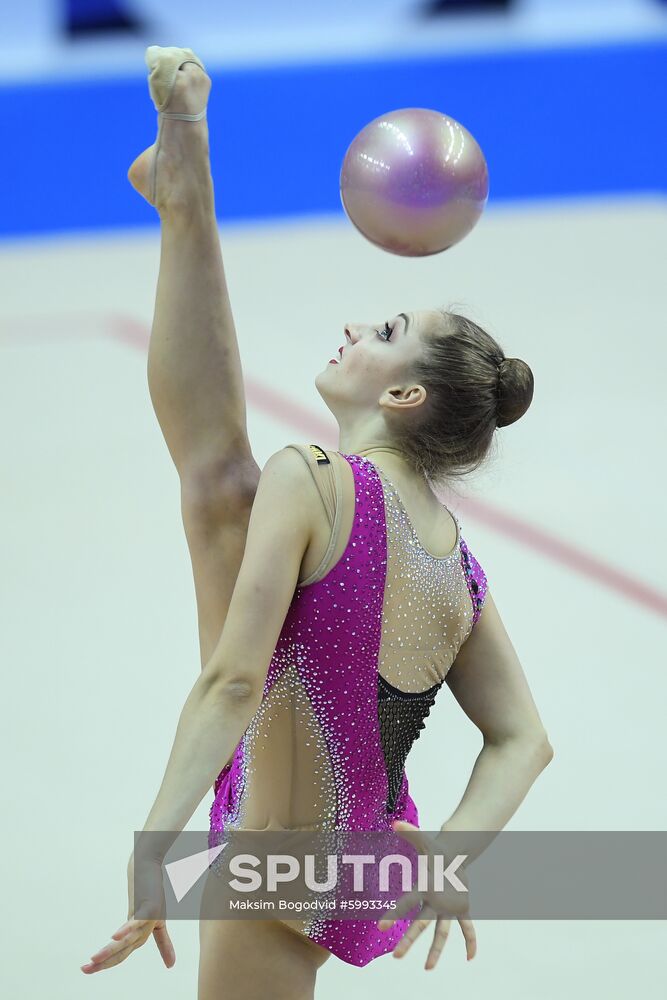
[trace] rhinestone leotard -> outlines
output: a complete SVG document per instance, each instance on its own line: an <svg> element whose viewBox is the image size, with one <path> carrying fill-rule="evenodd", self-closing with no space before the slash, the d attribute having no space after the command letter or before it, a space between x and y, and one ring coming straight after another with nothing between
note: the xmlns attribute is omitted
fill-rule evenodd
<svg viewBox="0 0 667 1000"><path fill-rule="evenodd" d="M396 488L367 457L326 451L316 446L293 445L310 465L332 524L332 536L325 561L329 561L341 517L340 460L348 462L354 478L354 515L350 534L341 556L321 574L322 566L297 586L268 670L261 703L231 758L216 780L210 814L210 834L228 829L293 829L390 831L393 820L404 819L418 826L418 810L410 795L405 763L456 655L481 614L486 592L486 576L463 539L456 517L457 543L448 555L436 558L421 545ZM397 920L390 931L379 931L375 920L337 920L314 916L297 923L301 932L351 965L362 966L393 949L410 924L408 919Z"/></svg>

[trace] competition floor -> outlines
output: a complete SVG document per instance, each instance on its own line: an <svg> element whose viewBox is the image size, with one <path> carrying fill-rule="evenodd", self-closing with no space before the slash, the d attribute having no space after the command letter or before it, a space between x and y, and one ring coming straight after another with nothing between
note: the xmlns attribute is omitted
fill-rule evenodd
<svg viewBox="0 0 667 1000"><path fill-rule="evenodd" d="M444 499L459 512L466 538L488 573L490 586L522 663L556 754L506 829L563 830L666 829L664 715L666 696L667 541L664 525L665 344L664 199L632 198L492 205L470 238L446 254L412 262L371 248L342 218L317 218L268 226L222 227L221 235L247 387L249 432L259 464L290 440L337 447L336 425L312 383L339 345L345 320L382 321L396 312L456 303L496 335L507 354L527 359L535 374L535 401L525 418L499 433L499 449L483 471ZM75 1000L93 989L78 968L126 918L125 870L134 830L143 822L159 786L184 700L199 672L194 591L180 515L178 481L151 407L146 380L146 350L157 276L159 237L154 229L0 243L0 353L2 369L3 487L2 548L3 780L8 822L2 868L4 894L14 902L5 925L7 995ZM477 958L468 965L456 923L435 972L423 973L429 930L399 965L388 955L360 971L331 958L319 975L318 1000L376 995L399 999L411 987L422 997L571 998L657 999L664 958L664 925L639 921L479 921ZM456 808L482 741L451 697L442 698L409 760L408 773L423 828L436 828ZM177 920L170 925L178 962L167 973L152 942L121 966L96 977L96 997L195 995L197 924ZM35 858L29 880L12 859L27 852ZM207 829L208 796L188 826Z"/></svg>

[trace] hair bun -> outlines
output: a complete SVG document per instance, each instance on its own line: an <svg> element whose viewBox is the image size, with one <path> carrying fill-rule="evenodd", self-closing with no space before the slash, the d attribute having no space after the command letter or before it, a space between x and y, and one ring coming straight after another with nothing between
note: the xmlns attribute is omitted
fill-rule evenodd
<svg viewBox="0 0 667 1000"><path fill-rule="evenodd" d="M530 405L533 397L534 383L533 373L528 364L521 359L504 357L498 367L498 402L496 427L503 427L515 422L526 412Z"/></svg>

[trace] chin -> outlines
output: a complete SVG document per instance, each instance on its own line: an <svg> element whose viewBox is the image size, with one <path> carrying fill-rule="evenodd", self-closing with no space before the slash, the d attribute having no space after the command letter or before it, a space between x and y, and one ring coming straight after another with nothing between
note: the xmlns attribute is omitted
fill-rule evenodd
<svg viewBox="0 0 667 1000"><path fill-rule="evenodd" d="M315 386L319 389L320 387L319 383L320 383L324 380L328 373L329 362L325 368L317 372L314 381Z"/></svg>
<svg viewBox="0 0 667 1000"><path fill-rule="evenodd" d="M315 387L320 395L325 399L325 393L322 388L321 384L321 380L324 373L322 372L318 372L314 379L314 383Z"/></svg>
<svg viewBox="0 0 667 1000"><path fill-rule="evenodd" d="M327 390L327 389L320 384L319 379L322 373L318 373L314 381L315 387L323 401L334 417L336 417L336 401Z"/></svg>

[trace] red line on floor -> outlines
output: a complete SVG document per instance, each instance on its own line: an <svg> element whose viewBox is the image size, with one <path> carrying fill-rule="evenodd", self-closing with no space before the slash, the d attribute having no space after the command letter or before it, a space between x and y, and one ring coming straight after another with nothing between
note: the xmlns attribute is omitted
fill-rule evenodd
<svg viewBox="0 0 667 1000"><path fill-rule="evenodd" d="M484 501L469 496L461 501L466 514L487 525L499 534L513 538L527 547L620 594L624 597L667 618L667 596L589 553ZM336 436L330 421L322 419L308 409L292 402L280 392L244 374L247 401L272 417L292 426L309 439L315 439L325 447L337 448ZM111 316L109 327L111 335L132 345L147 350L150 330L143 324L126 316Z"/></svg>
<svg viewBox="0 0 667 1000"><path fill-rule="evenodd" d="M536 526L532 525L477 498L465 498L466 513L491 527L494 531L515 539L526 546L572 569L581 575L590 578L667 618L667 596L598 558Z"/></svg>
<svg viewBox="0 0 667 1000"><path fill-rule="evenodd" d="M466 514L490 527L493 531L510 538L585 577L662 616L667 618L667 596L615 567L550 533L477 498L469 497L460 500ZM244 374L244 383L248 402L271 417L294 427L300 435L330 448L337 448L336 434L331 422L320 417L305 407L295 404L280 392ZM105 334L136 349L147 351L149 340L149 328L143 323L125 315L109 314L103 317L90 315L77 317L79 327L87 327L89 333L99 333L101 318ZM48 326L52 337L63 332L57 319ZM76 323L69 327L71 335L76 335ZM25 335L27 323L23 322L20 334ZM20 330L12 329L13 336L17 336Z"/></svg>

